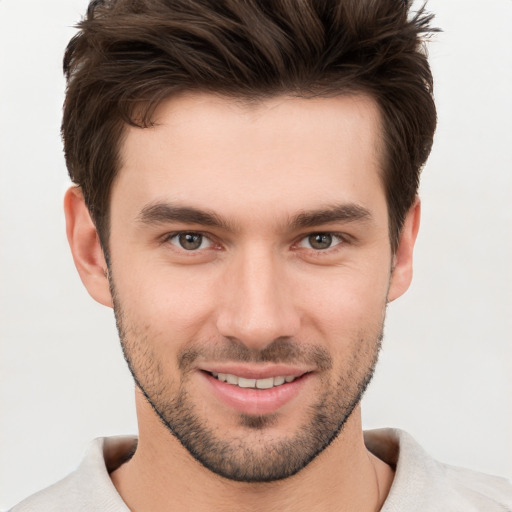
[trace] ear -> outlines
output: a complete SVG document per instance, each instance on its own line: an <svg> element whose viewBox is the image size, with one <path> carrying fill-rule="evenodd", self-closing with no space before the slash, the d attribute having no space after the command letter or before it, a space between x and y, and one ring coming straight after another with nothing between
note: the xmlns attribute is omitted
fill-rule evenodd
<svg viewBox="0 0 512 512"><path fill-rule="evenodd" d="M413 271L413 251L419 228L420 220L421 207L419 198L416 198L415 202L406 215L405 221L401 231L399 243L396 251L393 257L393 266L388 296L388 303L401 296L409 287L412 279Z"/></svg>
<svg viewBox="0 0 512 512"><path fill-rule="evenodd" d="M70 187L65 194L64 206L66 221L66 232L76 268L84 285L92 297L98 302L106 306L112 307L112 300L109 287L107 266L96 228L92 220L79 187Z"/></svg>

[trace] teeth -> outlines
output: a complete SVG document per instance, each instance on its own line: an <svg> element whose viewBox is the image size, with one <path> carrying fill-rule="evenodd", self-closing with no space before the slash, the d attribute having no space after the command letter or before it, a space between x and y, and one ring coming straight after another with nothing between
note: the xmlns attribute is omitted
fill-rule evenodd
<svg viewBox="0 0 512 512"><path fill-rule="evenodd" d="M237 385L238 383L238 378L234 375L227 374L226 377L226 381L230 384Z"/></svg>
<svg viewBox="0 0 512 512"><path fill-rule="evenodd" d="M244 388L254 388L256 385L256 379L248 379L240 377L238 377L238 386Z"/></svg>
<svg viewBox="0 0 512 512"><path fill-rule="evenodd" d="M281 385L285 383L285 377L284 377L278 376L280 377L274 377L274 385L276 386Z"/></svg>
<svg viewBox="0 0 512 512"><path fill-rule="evenodd" d="M293 376L280 376L261 379L249 379L230 374L218 373L212 372L212 375L222 382L226 382L232 385L236 385L242 388L270 389L273 387L282 385L285 383L289 383L294 381L297 378Z"/></svg>
<svg viewBox="0 0 512 512"><path fill-rule="evenodd" d="M259 389L269 389L273 387L274 385L274 378L270 377L265 379L260 379L256 381L256 387Z"/></svg>

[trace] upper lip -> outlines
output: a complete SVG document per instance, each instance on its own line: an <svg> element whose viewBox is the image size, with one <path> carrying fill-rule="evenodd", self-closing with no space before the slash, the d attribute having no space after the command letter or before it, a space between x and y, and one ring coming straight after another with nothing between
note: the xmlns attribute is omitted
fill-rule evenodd
<svg viewBox="0 0 512 512"><path fill-rule="evenodd" d="M207 363L201 365L198 369L211 373L217 373L229 374L248 379L262 379L281 376L289 376L298 377L313 370L312 368L307 368L298 366L282 364L257 364L229 363Z"/></svg>

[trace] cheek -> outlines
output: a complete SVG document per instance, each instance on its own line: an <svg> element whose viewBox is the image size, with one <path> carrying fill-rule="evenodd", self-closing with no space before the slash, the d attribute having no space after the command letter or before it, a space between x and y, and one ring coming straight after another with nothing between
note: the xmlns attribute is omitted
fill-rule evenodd
<svg viewBox="0 0 512 512"><path fill-rule="evenodd" d="M212 307L215 303L212 296L213 285L210 280L201 279L200 275L195 275L191 272L177 272L163 271L146 266L136 272L134 264L130 264L130 272L124 274L121 269L115 269L114 276L117 295L121 303L125 320L132 326L149 333L154 344L161 340L166 344L171 340L179 345L188 340L202 335L206 329L207 319L211 317Z"/></svg>
<svg viewBox="0 0 512 512"><path fill-rule="evenodd" d="M370 333L374 333L381 330L384 319L386 307L386 299L390 276L381 274L360 272L351 272L343 275L339 275L322 283L316 281L313 286L308 286L309 293L304 295L304 318L309 320L315 330L320 332L326 340L330 341L338 348L364 338Z"/></svg>

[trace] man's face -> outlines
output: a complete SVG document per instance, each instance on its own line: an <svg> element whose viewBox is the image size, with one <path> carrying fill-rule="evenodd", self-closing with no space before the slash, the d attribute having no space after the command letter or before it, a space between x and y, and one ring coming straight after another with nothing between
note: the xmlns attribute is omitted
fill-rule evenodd
<svg viewBox="0 0 512 512"><path fill-rule="evenodd" d="M118 325L125 355L136 381L157 414L194 457L214 472L234 480L265 481L283 478L300 470L334 439L358 403L374 369L381 339L392 266L385 196L380 176L379 117L375 104L366 97L303 99L280 97L251 106L207 94L182 96L169 100L158 108L154 127L146 129L129 128L121 151L122 165L111 196L110 277Z"/></svg>

